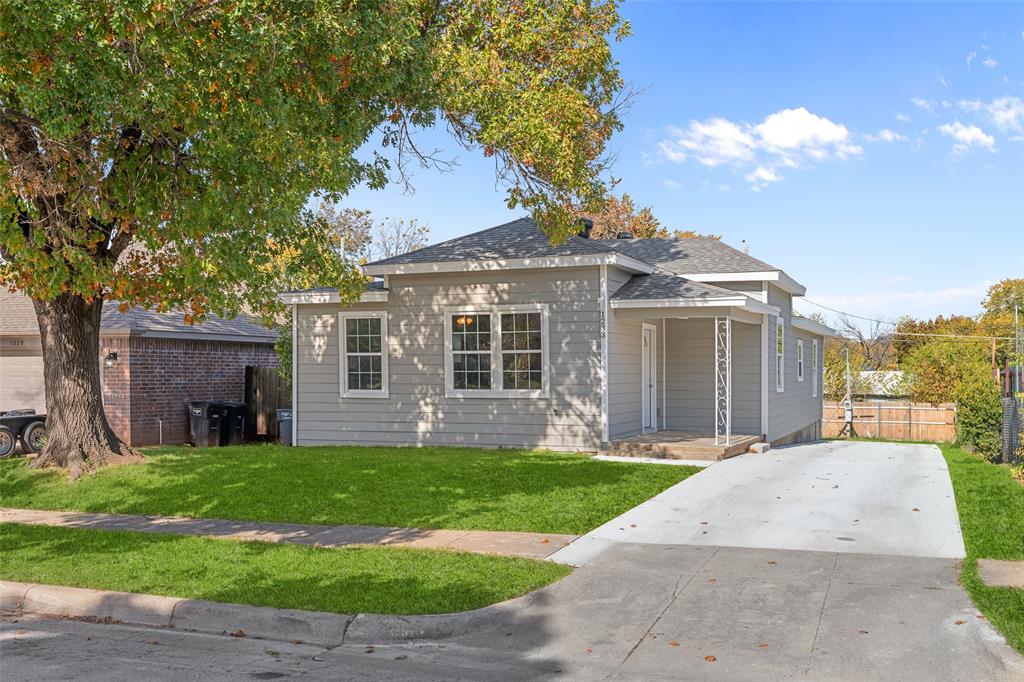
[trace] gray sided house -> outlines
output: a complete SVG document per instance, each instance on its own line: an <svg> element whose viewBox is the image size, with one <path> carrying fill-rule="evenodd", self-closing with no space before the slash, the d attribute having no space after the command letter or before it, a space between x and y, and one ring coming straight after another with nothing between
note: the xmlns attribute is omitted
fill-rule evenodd
<svg viewBox="0 0 1024 682"><path fill-rule="evenodd" d="M459 445L594 451L626 439L656 432L683 432L731 442L759 440L779 444L819 438L821 426L823 338L833 331L793 313L791 302L805 289L781 270L710 238L589 240L586 231L555 247L530 219L522 219L365 266L364 273L375 278L357 303L343 307L332 289L286 292L280 298L294 307L294 426L297 445L338 444Z"/></svg>

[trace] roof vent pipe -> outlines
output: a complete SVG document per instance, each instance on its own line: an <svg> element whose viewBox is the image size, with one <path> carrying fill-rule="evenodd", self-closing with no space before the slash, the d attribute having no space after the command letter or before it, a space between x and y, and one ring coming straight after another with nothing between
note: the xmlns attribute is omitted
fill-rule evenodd
<svg viewBox="0 0 1024 682"><path fill-rule="evenodd" d="M626 231L622 231L617 234L617 239L624 240L633 239L634 235L630 232Z"/></svg>
<svg viewBox="0 0 1024 682"><path fill-rule="evenodd" d="M593 227L593 220L585 218L580 218L577 222L579 223L581 228L577 235L578 236L585 239L590 239L591 234Z"/></svg>

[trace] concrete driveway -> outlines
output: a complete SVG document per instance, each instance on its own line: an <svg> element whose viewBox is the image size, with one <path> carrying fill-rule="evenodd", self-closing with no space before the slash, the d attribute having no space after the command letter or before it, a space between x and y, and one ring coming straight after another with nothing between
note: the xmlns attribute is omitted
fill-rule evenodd
<svg viewBox="0 0 1024 682"><path fill-rule="evenodd" d="M775 449L763 454L739 456L720 462L592 531L551 557L555 560L581 566L616 543L743 547L962 559L964 549L950 477L940 450L932 445L856 442L826 442Z"/></svg>

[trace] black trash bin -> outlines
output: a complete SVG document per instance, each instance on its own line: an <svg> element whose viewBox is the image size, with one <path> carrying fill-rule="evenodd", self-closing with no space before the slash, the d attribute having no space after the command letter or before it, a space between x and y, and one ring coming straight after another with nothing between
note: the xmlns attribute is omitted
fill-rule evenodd
<svg viewBox="0 0 1024 682"><path fill-rule="evenodd" d="M211 401L190 401L188 405L191 441L195 447L216 447L221 445L222 422L225 410L219 403Z"/></svg>
<svg viewBox="0 0 1024 682"><path fill-rule="evenodd" d="M239 445L243 443L244 439L244 433L246 406L245 402L235 401L220 401L217 403L224 411L224 416L223 423L220 435L220 445L224 446L231 445Z"/></svg>
<svg viewBox="0 0 1024 682"><path fill-rule="evenodd" d="M292 424L293 418L293 414L291 409L278 409L277 413L278 431L280 440L283 445L290 446L293 444Z"/></svg>

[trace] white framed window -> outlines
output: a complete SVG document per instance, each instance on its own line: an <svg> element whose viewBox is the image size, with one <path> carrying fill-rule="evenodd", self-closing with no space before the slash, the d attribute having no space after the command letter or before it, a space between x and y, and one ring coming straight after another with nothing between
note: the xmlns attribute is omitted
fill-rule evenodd
<svg viewBox="0 0 1024 682"><path fill-rule="evenodd" d="M799 382L804 382L804 343L802 339L797 339L796 344L796 358L797 380Z"/></svg>
<svg viewBox="0 0 1024 682"><path fill-rule="evenodd" d="M819 344L817 339L812 339L812 397L817 397L819 369L819 360L818 356L819 350Z"/></svg>
<svg viewBox="0 0 1024 682"><path fill-rule="evenodd" d="M776 392L784 392L784 322L782 317L777 317L775 343L776 365Z"/></svg>
<svg viewBox="0 0 1024 682"><path fill-rule="evenodd" d="M444 321L445 335L445 375L446 397L547 397L549 388L547 304L480 307L446 308Z"/></svg>
<svg viewBox="0 0 1024 682"><path fill-rule="evenodd" d="M378 312L339 312L339 322L341 342L341 357L340 368L341 393L343 397L362 397L387 398L389 394L389 376L387 342L387 314L383 311Z"/></svg>

